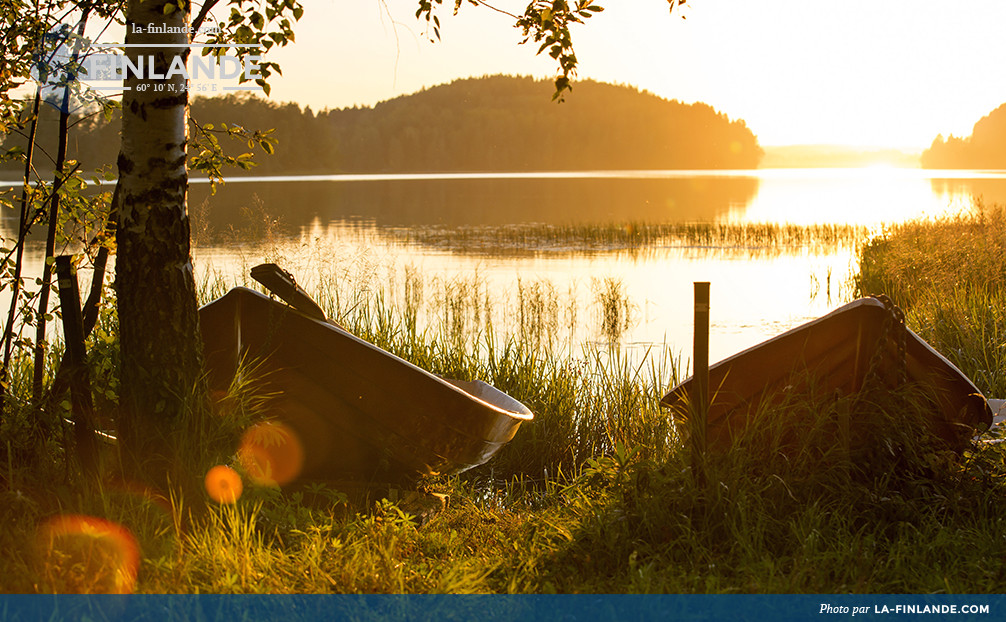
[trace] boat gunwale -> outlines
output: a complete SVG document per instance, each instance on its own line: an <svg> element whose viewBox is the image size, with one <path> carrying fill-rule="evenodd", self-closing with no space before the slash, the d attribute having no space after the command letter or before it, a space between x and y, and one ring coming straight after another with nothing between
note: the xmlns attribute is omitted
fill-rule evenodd
<svg viewBox="0 0 1006 622"><path fill-rule="evenodd" d="M886 308L883 302L873 297L863 297L845 304L824 315L799 325L751 346L709 366L710 372L720 367L731 363L757 350L765 348L794 334L811 328L841 313L850 311L863 306ZM915 342L934 355L974 389L974 393L984 396L967 375L962 372L959 368L908 327L905 327L906 332L915 338ZM684 397L680 395L674 395L694 380L694 374L670 389L660 401L661 406L672 407Z"/></svg>
<svg viewBox="0 0 1006 622"><path fill-rule="evenodd" d="M286 310L294 313L304 319L352 340L396 361L434 381L441 386L445 387L494 412L522 422L533 421L534 413L520 400L497 388L490 383L481 381L489 387L506 396L524 408L525 412L512 411L493 404L453 384L448 380L418 366L354 334L331 321L313 318L303 313L291 305L251 288L243 286L236 286L220 297L204 305L201 309L216 302L237 291L253 294L261 299L281 306Z"/></svg>

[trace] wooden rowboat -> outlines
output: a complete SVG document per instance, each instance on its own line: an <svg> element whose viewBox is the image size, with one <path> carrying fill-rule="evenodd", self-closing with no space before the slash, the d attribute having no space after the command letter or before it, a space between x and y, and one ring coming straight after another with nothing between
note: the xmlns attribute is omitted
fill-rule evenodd
<svg viewBox="0 0 1006 622"><path fill-rule="evenodd" d="M225 391L240 369L254 369L270 416L284 433L259 434L258 449L295 455L296 465L276 481L308 479L348 480L393 483L411 480L427 474L459 472L486 462L514 436L521 423L534 418L525 405L485 383L441 379L355 336L328 321L304 313L250 289L238 287L200 309L200 318L211 390ZM275 445L294 444L292 451Z"/></svg>
<svg viewBox="0 0 1006 622"><path fill-rule="evenodd" d="M903 381L913 383L929 393L934 404L930 425L934 432L956 451L963 449L975 432L988 427L992 421L992 413L986 400L972 382L955 366L896 318L900 311L876 298L864 298L852 302L830 313L725 359L709 368L710 402L707 423L707 439L711 447L728 447L732 431L743 428L747 417L758 404L785 390L801 379L813 381L815 387L829 394L848 395L860 391L869 377L884 387L893 388ZM677 416L687 417L691 396L693 378L689 378L666 394L660 403L672 408ZM897 333L903 330L903 358L899 351Z"/></svg>

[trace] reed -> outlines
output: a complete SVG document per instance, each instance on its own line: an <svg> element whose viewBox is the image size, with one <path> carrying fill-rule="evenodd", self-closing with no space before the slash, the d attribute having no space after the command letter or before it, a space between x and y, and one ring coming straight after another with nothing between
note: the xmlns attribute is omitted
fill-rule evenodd
<svg viewBox="0 0 1006 622"><path fill-rule="evenodd" d="M967 374L986 395L996 397L1006 395L1006 352L1002 346L1006 341L1006 318L1002 315L1006 298L1006 208L976 201L970 210L943 219L911 222L889 228L880 236L862 248L857 288L859 295L887 293L906 311L908 325Z"/></svg>
<svg viewBox="0 0 1006 622"><path fill-rule="evenodd" d="M65 478L61 448L31 440L32 412L15 408L0 430L6 472L0 492L0 591L101 590L105 582L75 582L70 551L40 549L37 528L49 516L72 513L99 517L128 528L143 555L135 590L142 592L478 593L623 592L993 593L1003 590L1002 533L1006 520L1006 447L980 444L962 456L948 453L914 424L926 400L910 387L898 393L872 393L836 400L805 381L779 401L763 404L731 449L708 455L704 477L696 477L679 428L656 402L682 369L666 348L654 348L641 362L613 343L569 345L563 336L573 314L544 282L522 282L526 316L511 322L509 332L497 330L507 314L480 274L453 282L433 280L410 268L391 280L321 261L293 267L330 314L356 333L438 374L486 380L528 404L537 415L491 463L460 476L423 481L422 490L449 495L447 509L421 528L400 502L351 505L347 496L323 486L280 490L249 486L234 505L220 505L201 495L155 497L144 491ZM960 278L947 290L947 280L933 276L927 290L906 281L910 324L963 353L989 374L980 382L997 387L1002 300L987 279ZM906 238L889 231L885 241L866 246L873 278L892 283L912 277L907 260L930 261L927 253L904 251L896 262L879 251L926 238L926 251L956 253L938 246L952 238L926 231L927 223ZM236 384L221 402L236 422L255 419L256 388ZM189 456L193 472L216 463L235 464L233 453L221 452L221 438L212 437ZM601 283L607 302L594 305L623 310L626 300L615 284ZM211 298L233 284L217 276L204 279L203 295ZM114 323L107 324L108 348L95 350L105 363L114 364ZM969 271L959 254L957 272Z"/></svg>
<svg viewBox="0 0 1006 622"><path fill-rule="evenodd" d="M887 227L883 234L870 241L861 251L860 274L857 281L860 293L886 292L901 306L912 307L919 298L933 292L948 293L958 290L992 292L1003 291L1006 281L1006 208L997 205L989 206L977 199L969 209L953 215L937 219L912 221Z"/></svg>
<svg viewBox="0 0 1006 622"><path fill-rule="evenodd" d="M426 246L471 254L502 255L520 255L562 252L639 251L656 247L704 247L721 254L764 256L810 251L821 252L838 248L855 248L870 237L870 229L864 226L839 224L711 223L615 222L603 224L536 224L454 227L436 227L383 229L378 233L396 242Z"/></svg>
<svg viewBox="0 0 1006 622"><path fill-rule="evenodd" d="M600 332L609 343L617 343L632 323L633 306L626 293L624 285L620 280L611 277L607 277L602 280L595 278L592 282L592 287L599 314Z"/></svg>
<svg viewBox="0 0 1006 622"><path fill-rule="evenodd" d="M657 405L665 389L679 380L679 362L661 349L639 356L621 349L617 341L631 321L633 305L621 281L610 278L594 281L592 315L602 342L572 343L577 313L576 293L571 290L564 297L547 278L520 279L511 298L493 290L480 271L452 278L425 276L413 266L379 276L368 261L352 265L305 262L293 266L298 278L329 315L354 334L435 374L466 380L483 380L523 402L536 414L533 422L523 425L518 435L489 463L470 476L495 481L523 475L541 483L549 475L572 470L592 456L612 450L616 443L651 442L665 450L673 427ZM205 278L201 296L206 300L233 285L250 285L244 280L230 281Z"/></svg>

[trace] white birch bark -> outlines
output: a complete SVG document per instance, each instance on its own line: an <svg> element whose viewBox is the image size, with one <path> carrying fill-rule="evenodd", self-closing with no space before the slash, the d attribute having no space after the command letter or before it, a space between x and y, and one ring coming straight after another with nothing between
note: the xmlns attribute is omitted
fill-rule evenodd
<svg viewBox="0 0 1006 622"><path fill-rule="evenodd" d="M117 231L116 285L121 347L121 375L119 429L127 464L160 472L171 468L170 431L180 414L201 396L201 347L189 239L186 156L188 101L185 72L179 72L176 58L188 60L188 2L180 9L174 0L130 0L127 5L126 42L126 51L132 65L143 70L140 78L129 67L123 97L122 147L118 161L121 197Z"/></svg>

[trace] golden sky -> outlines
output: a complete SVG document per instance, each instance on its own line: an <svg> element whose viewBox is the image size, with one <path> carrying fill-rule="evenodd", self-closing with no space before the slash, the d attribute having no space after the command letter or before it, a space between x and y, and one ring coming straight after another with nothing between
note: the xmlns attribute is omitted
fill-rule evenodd
<svg viewBox="0 0 1006 622"><path fill-rule="evenodd" d="M825 143L913 148L926 147L937 134L969 134L975 121L1006 101L1006 48L1002 33L1006 27L1006 0L969 0L953 3L930 0L758 0L692 0L684 11L669 15L666 0L601 0L607 10L573 32L582 77L630 84L667 98L708 103L734 118L744 118L765 145ZM369 104L461 77L498 73L550 76L555 72L551 59L535 57L532 46L519 46L520 35L509 18L482 7L464 5L458 17L451 17L452 1L444 0L442 42L432 44L415 16L416 0L304 0L305 16L296 26L297 43L275 55L285 74L274 83L273 98L307 104L317 109ZM526 1L497 0L495 5L520 14Z"/></svg>

